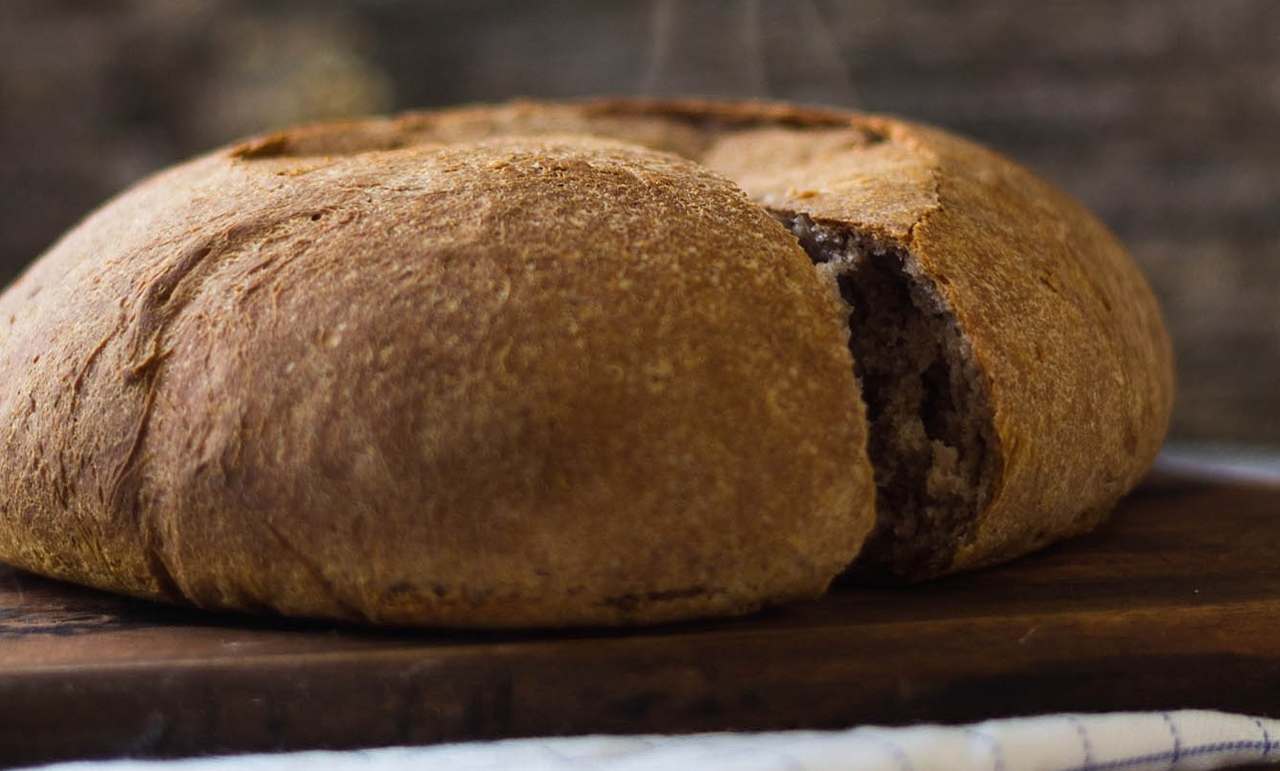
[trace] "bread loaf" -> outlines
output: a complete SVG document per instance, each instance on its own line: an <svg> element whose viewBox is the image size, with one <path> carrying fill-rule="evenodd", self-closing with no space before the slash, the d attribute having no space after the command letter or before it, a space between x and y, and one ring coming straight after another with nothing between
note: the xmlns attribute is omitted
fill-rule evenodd
<svg viewBox="0 0 1280 771"><path fill-rule="evenodd" d="M239 143L153 176L110 202L61 239L0 298L0 561L115 592L210 607L398 624L488 627L647 623L736 613L819 594L843 571L856 580L914 581L1006 559L1093 527L1148 468L1164 436L1173 394L1169 343L1150 289L1115 238L1080 206L1008 160L940 131L881 117L753 103L603 101L471 107L291 130Z"/></svg>

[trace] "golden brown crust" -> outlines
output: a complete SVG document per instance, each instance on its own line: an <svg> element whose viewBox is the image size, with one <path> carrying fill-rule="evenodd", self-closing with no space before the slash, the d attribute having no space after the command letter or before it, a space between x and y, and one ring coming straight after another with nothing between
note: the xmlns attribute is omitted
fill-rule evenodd
<svg viewBox="0 0 1280 771"><path fill-rule="evenodd" d="M0 450L21 461L0 470L0 558L48 574L146 596L185 597L199 604L414 624L507 625L646 622L733 612L818 592L860 545L873 515L865 429L836 297L789 235L722 178L668 156L582 136L593 135L684 155L733 180L760 205L844 226L909 252L962 329L992 404L992 496L946 570L1002 560L1092 526L1148 467L1165 433L1172 400L1171 353L1153 296L1120 245L1088 212L1007 160L938 131L886 118L758 103L600 101L577 104L510 103L302 128L249 141L169 171L128 192L73 231L0 298Z"/></svg>
<svg viewBox="0 0 1280 771"><path fill-rule="evenodd" d="M749 611L760 605L819 594L855 553L873 519L863 420L848 398L855 388L840 305L787 232L728 183L672 156L580 137L573 140L517 139L338 156L311 163L273 153L220 152L161 175L110 204L69 235L0 299L0 312L17 317L0 343L4 457L31 460L0 469L0 556L25 568L109 589L221 607L410 624L484 626L636 623Z"/></svg>

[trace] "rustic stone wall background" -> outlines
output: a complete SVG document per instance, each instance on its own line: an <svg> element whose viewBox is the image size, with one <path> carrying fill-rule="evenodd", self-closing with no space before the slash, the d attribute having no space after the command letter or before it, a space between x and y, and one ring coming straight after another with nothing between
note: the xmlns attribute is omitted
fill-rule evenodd
<svg viewBox="0 0 1280 771"><path fill-rule="evenodd" d="M772 97L844 104L935 122L978 137L1034 167L1096 208L1133 248L1164 302L1176 338L1182 382L1174 433L1183 438L1280 442L1280 4L1269 0L1077 0L1073 2L896 2L892 0L647 0L623 3L594 0L365 0L361 2L197 0L5 0L0 6L0 279L6 283L61 232L107 196L156 168L243 134L296 121L473 100L600 93L687 93Z"/></svg>

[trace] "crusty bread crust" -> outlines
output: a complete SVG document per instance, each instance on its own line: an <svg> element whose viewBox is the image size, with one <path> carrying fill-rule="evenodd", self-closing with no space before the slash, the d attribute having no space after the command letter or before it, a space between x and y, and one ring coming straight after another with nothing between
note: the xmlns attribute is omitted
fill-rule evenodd
<svg viewBox="0 0 1280 771"><path fill-rule="evenodd" d="M0 557L27 569L112 590L200 605L403 624L481 626L641 623L749 611L764 604L817 596L854 555L873 519L865 437L840 304L786 230L728 183L675 156L581 138L517 139L305 159L221 151L159 175L106 206L60 242L0 299L0 421L5 463L0 469Z"/></svg>
<svg viewBox="0 0 1280 771"><path fill-rule="evenodd" d="M1167 427L1173 391L1170 347L1152 293L1116 239L1086 211L1009 161L945 133L886 118L755 103L601 101L576 104L510 103L301 128L249 140L161 173L119 196L70 232L0 297L0 518L0 559L37 572L120 592L196 605L411 625L502 626L645 623L738 612L819 593L854 556L873 523L874 489L843 304L790 234L761 207L804 214L907 249L961 328L991 399L994 477L989 499L941 572L999 561L1093 526L1149 466Z"/></svg>

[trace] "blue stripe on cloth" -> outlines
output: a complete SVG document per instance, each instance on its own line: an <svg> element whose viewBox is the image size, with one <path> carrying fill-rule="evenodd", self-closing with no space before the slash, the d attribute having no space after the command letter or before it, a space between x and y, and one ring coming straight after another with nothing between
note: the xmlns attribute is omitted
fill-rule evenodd
<svg viewBox="0 0 1280 771"><path fill-rule="evenodd" d="M1003 754L1003 749L999 741L995 738L975 728L964 729L967 734L978 737L984 741L987 745L992 758L992 767L993 771L1005 771L1005 764Z"/></svg>
<svg viewBox="0 0 1280 771"><path fill-rule="evenodd" d="M1207 755L1225 752L1237 752L1242 750L1263 749L1267 747L1267 743L1256 741L1237 741L1208 744L1185 749L1181 748L1086 765L1073 766L1061 769L1058 771L1112 771L1130 766L1142 765L1162 761L1176 762L1177 759Z"/></svg>
<svg viewBox="0 0 1280 771"><path fill-rule="evenodd" d="M863 731L858 734L863 737L871 740L889 752L893 756L899 767L899 771L915 771L914 767L904 749L894 741L884 736L872 731Z"/></svg>
<svg viewBox="0 0 1280 771"><path fill-rule="evenodd" d="M1081 740L1084 753L1084 768L1092 767L1093 762L1093 753L1092 744L1088 733L1078 718L1073 715L1068 715L1067 720L1072 724Z"/></svg>

